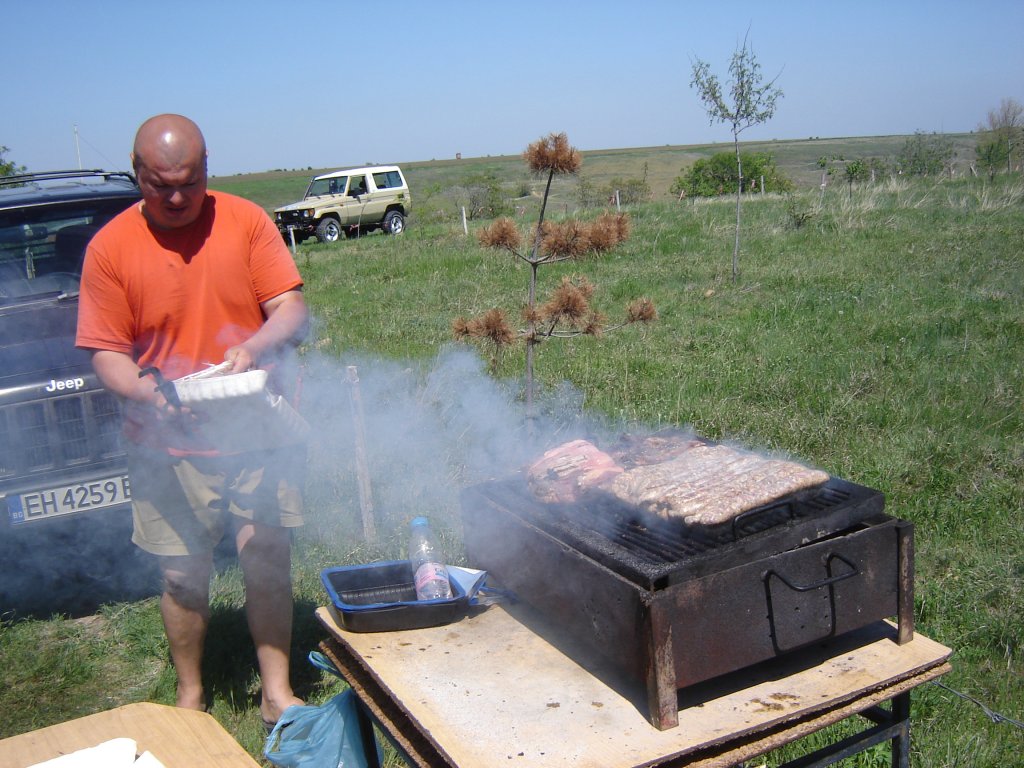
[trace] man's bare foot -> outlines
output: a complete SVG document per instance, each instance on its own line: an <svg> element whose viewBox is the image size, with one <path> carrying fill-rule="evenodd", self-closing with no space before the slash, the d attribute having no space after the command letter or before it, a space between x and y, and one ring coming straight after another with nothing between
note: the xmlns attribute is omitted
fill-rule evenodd
<svg viewBox="0 0 1024 768"><path fill-rule="evenodd" d="M178 688L176 706L182 708L203 711L207 709L206 701L203 689L193 690Z"/></svg>
<svg viewBox="0 0 1024 768"><path fill-rule="evenodd" d="M277 722L284 710L293 705L303 705L305 701L292 695L279 701L263 696L260 707L261 715L265 726L269 727L273 727Z"/></svg>

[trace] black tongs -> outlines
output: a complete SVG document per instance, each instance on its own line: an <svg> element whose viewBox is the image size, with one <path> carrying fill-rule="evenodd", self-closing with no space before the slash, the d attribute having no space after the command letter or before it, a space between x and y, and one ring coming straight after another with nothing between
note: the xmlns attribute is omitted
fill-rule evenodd
<svg viewBox="0 0 1024 768"><path fill-rule="evenodd" d="M167 380L156 366L152 366L141 370L138 375L140 379L151 374L156 382L155 390L160 391L164 396L168 403L176 410L181 411L182 405L178 393L173 381Z"/></svg>

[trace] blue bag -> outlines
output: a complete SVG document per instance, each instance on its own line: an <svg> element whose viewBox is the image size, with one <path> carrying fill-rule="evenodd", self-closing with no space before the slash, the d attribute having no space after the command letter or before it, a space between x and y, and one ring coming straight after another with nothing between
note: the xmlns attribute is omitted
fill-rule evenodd
<svg viewBox="0 0 1024 768"><path fill-rule="evenodd" d="M272 764L281 768L367 768L366 752L358 718L358 702L353 691L349 688L320 705L295 705L287 708L267 738L263 754ZM309 654L309 661L319 668L341 677L340 673L326 657L315 651ZM375 743L379 764L383 763L383 755L379 745Z"/></svg>

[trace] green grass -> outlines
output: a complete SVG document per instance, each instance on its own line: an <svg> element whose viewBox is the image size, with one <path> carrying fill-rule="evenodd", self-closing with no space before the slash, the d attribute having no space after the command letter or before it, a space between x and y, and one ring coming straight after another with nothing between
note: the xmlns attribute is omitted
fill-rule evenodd
<svg viewBox="0 0 1024 768"><path fill-rule="evenodd" d="M746 200L739 281L730 280L733 209L731 201L674 202L666 193L630 211L634 229L628 242L598 258L541 270L542 291L566 274L583 273L598 287L594 303L614 321L631 298L649 295L658 307L659 322L593 338L548 341L539 347L536 366L546 415L566 430L582 420L602 431L689 424L705 435L781 452L885 492L888 512L915 523L917 552L916 615L918 631L954 649L953 671L944 681L1008 717L1024 721L1024 667L1022 663L1024 550L1019 528L1024 505L1024 263L1024 186L1017 176L989 183L977 179L901 181L857 188L831 187L820 204L816 187L805 185L795 202L813 213L801 228L794 225L791 200L772 196ZM338 689L303 660L323 635L311 613L325 598L317 575L324 566L400 557L408 518L426 513L436 520L455 563L462 558L457 489L494 471L483 457L507 458L520 440L522 347L503 354L492 377L483 359L459 355L451 339L451 320L499 306L516 318L527 288L525 266L482 248L453 220L414 220L401 238L373 235L332 245L303 245L296 254L317 323L307 347L307 410L319 428L310 455L307 526L296 536L296 678L303 696L318 702ZM173 684L155 600L107 607L90 622L57 619L6 623L0 630L5 736L134 700L173 701ZM980 709L931 684L913 696L913 766L1006 766L1023 764L1021 732L1009 723L993 723ZM217 576L210 658L215 716L256 756L262 739L238 570L230 567ZM346 364L357 366L368 431L367 449L379 537L373 545L362 542ZM637 176L644 161L654 168L662 150L626 150L585 157L584 172ZM475 161L449 161L408 171L415 199L417 170L439 188L474 170ZM255 200L279 196L271 181L241 178ZM517 184L521 162L498 158L487 161ZM888 764L879 748L848 762L861 768ZM570 182L564 182L558 216L573 212ZM794 163L832 151L811 141ZM689 150L666 148L669 169ZM788 750L768 756L769 767L796 753Z"/></svg>
<svg viewBox="0 0 1024 768"><path fill-rule="evenodd" d="M455 217L456 213L445 192L483 174L491 174L502 181L510 194L515 194L525 184L534 192L530 213L543 190L541 182L530 176L519 155L478 158L437 160L401 163L411 189L416 215L423 221ZM595 150L583 152L582 176L600 188L615 179L639 179L646 176L654 201L671 199L670 189L675 179L696 160L720 152L732 152L732 143ZM743 151L771 153L781 170L801 189L817 189L821 179L821 170L817 164L820 157L881 158L893 161L907 139L906 135L872 137L787 140L743 143ZM301 199L311 177L335 168L300 170L285 170L210 179L210 186L251 199L270 211L278 206ZM553 210L571 210L578 202L578 178L556 178L552 200ZM969 174L968 165L973 158L975 138L970 134L952 134L948 136L956 149L958 174ZM837 190L843 186L839 180L831 180ZM517 200L518 205L532 202Z"/></svg>

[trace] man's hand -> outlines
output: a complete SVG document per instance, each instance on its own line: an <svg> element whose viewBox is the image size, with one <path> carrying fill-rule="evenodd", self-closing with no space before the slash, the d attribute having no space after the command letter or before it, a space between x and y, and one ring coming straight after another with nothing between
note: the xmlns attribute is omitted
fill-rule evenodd
<svg viewBox="0 0 1024 768"><path fill-rule="evenodd" d="M240 373L258 366L264 357L274 355L279 349L300 342L308 330L308 313L302 292L298 290L292 290L279 295L261 304L267 319L259 331L244 342L228 349L225 353L225 360L232 362L231 373Z"/></svg>
<svg viewBox="0 0 1024 768"><path fill-rule="evenodd" d="M225 360L232 363L229 373L241 373L252 369L256 364L256 360L248 348L243 344L228 349L225 353Z"/></svg>

